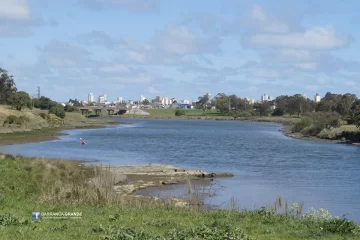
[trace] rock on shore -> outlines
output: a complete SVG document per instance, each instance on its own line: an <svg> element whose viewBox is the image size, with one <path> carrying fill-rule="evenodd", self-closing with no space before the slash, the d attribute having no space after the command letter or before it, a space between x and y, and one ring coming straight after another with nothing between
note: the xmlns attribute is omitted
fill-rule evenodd
<svg viewBox="0 0 360 240"><path fill-rule="evenodd" d="M102 166L103 174L98 178L92 180L95 185L111 184L117 193L124 195L127 195L132 193L139 189L170 184L182 183L191 180L204 179L208 178L209 179L219 177L233 177L232 173L223 172L215 173L210 173L202 170L177 168L171 165L153 164L146 165L125 165L116 166L112 165L108 166Z"/></svg>

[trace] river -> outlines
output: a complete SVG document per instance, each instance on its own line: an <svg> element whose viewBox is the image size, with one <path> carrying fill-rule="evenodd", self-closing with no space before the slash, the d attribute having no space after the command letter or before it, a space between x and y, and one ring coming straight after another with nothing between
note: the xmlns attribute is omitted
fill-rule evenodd
<svg viewBox="0 0 360 240"><path fill-rule="evenodd" d="M313 208L326 208L334 216L341 216L345 213L347 218L360 222L360 147L338 144L292 139L282 135L280 124L230 121L172 120L142 119L120 119L133 124L125 124L113 126L104 129L74 130L65 131L68 135L62 137L58 140L18 145L0 146L0 152L42 157L85 160L97 160L104 164L140 164L157 163L174 165L178 167L197 168L213 172L218 171L231 172L236 175L231 178L216 179L214 183L216 195L210 199L212 205L222 207L229 205L231 197L235 198L240 208L254 209L273 203L278 195L290 202L305 202L305 209ZM78 138L83 137L89 144L81 145Z"/></svg>

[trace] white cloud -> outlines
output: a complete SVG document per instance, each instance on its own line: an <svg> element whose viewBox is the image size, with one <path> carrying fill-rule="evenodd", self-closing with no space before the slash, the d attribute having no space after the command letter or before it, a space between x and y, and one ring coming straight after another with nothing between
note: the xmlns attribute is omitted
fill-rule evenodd
<svg viewBox="0 0 360 240"><path fill-rule="evenodd" d="M11 19L20 20L26 20L30 18L31 14L26 0L2 0L0 4L0 17Z"/></svg>
<svg viewBox="0 0 360 240"><path fill-rule="evenodd" d="M262 33L246 36L243 40L244 45L250 47L278 48L303 49L312 49L325 50L339 48L344 47L351 43L352 39L350 36L340 37L337 36L333 27L315 27L310 29L303 32L295 32L280 34L264 34Z"/></svg>
<svg viewBox="0 0 360 240"><path fill-rule="evenodd" d="M170 54L183 55L190 54L196 52L201 46L197 46L198 40L194 34L185 26L169 26L157 36L156 41L162 49L166 52Z"/></svg>
<svg viewBox="0 0 360 240"><path fill-rule="evenodd" d="M253 30L254 30L271 33L285 33L290 31L290 27L288 23L268 14L260 5L254 4L256 5L253 5L250 11L250 19L244 22L243 23L250 26Z"/></svg>

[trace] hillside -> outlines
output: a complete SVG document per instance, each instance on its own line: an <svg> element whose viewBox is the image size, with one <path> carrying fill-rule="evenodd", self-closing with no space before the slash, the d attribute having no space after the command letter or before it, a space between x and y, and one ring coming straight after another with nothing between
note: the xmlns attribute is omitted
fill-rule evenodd
<svg viewBox="0 0 360 240"><path fill-rule="evenodd" d="M45 128L75 128L98 127L105 124L109 124L114 122L104 119L89 119L77 112L66 113L64 120L52 114L48 114L48 110L43 110L35 109L31 110L29 109L25 109L21 111L14 110L9 106L4 105L0 105L0 133L5 133L26 132L35 130L39 130Z"/></svg>

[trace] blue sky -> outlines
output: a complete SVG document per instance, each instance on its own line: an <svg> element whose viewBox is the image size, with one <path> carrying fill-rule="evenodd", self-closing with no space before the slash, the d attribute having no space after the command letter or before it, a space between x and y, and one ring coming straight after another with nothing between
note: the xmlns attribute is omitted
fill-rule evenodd
<svg viewBox="0 0 360 240"><path fill-rule="evenodd" d="M323 95L327 92L345 93L349 92L358 94L360 89L360 62L359 58L360 20L360 2L348 0L304 0L300 1L274 0L253 1L249 0L191 0L178 1L158 0L2 0L0 11L0 67L7 69L14 77L19 89L35 95L37 86L41 87L42 94L62 102L71 98L86 99L89 91L97 95L106 93L110 100L120 96L126 99L138 99L141 94L151 99L157 95L192 100L208 92L212 94L223 93L259 99L263 92L273 96L303 93L312 98L315 93Z"/></svg>

